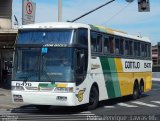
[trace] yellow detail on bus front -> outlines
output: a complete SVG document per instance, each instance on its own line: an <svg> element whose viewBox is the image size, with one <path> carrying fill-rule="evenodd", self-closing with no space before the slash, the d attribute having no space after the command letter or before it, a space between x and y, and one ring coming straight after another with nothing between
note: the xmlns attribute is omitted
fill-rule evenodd
<svg viewBox="0 0 160 121"><path fill-rule="evenodd" d="M59 85L58 83L56 87L60 88L64 88L67 87L67 84L60 83Z"/></svg>

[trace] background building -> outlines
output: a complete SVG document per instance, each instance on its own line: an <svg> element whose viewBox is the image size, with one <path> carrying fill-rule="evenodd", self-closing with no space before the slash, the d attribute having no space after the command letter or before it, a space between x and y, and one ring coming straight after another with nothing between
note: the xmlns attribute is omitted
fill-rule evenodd
<svg viewBox="0 0 160 121"><path fill-rule="evenodd" d="M12 28L12 0L0 0L0 87L9 87L11 78L11 72L13 56L14 49L14 45L17 33L17 30L13 29Z"/></svg>
<svg viewBox="0 0 160 121"><path fill-rule="evenodd" d="M152 47L152 53L153 67L153 72L160 72L160 42L158 42L157 45L153 46Z"/></svg>
<svg viewBox="0 0 160 121"><path fill-rule="evenodd" d="M152 55L153 65L158 65L158 45L154 45L156 46L152 46Z"/></svg>
<svg viewBox="0 0 160 121"><path fill-rule="evenodd" d="M160 65L160 42L158 42L157 45L153 46L152 47L152 55L153 65Z"/></svg>

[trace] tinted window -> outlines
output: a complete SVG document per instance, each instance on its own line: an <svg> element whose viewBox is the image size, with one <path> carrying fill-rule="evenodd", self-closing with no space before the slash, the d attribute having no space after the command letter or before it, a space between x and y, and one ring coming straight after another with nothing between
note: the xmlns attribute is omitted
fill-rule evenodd
<svg viewBox="0 0 160 121"><path fill-rule="evenodd" d="M110 53L113 54L114 54L115 49L114 42L114 37L110 36L109 37L110 49Z"/></svg>
<svg viewBox="0 0 160 121"><path fill-rule="evenodd" d="M87 47L88 43L88 30L86 29L78 29L78 43L81 44L86 45Z"/></svg>
<svg viewBox="0 0 160 121"><path fill-rule="evenodd" d="M134 56L137 56L135 57L140 56L140 42L134 42Z"/></svg>
<svg viewBox="0 0 160 121"><path fill-rule="evenodd" d="M129 41L129 55L131 55L132 57L133 53L133 41Z"/></svg>
<svg viewBox="0 0 160 121"><path fill-rule="evenodd" d="M64 29L57 29L55 30L49 30L51 31L44 30L40 30L24 31L19 31L18 37L17 40L17 44L56 44L54 43L63 44L67 44L72 43L73 39L73 36L72 36L74 32L74 30Z"/></svg>
<svg viewBox="0 0 160 121"><path fill-rule="evenodd" d="M110 42L108 37L106 35L104 38L104 53L110 53Z"/></svg>
<svg viewBox="0 0 160 121"><path fill-rule="evenodd" d="M115 54L118 55L120 54L120 42L119 38L115 38Z"/></svg>
<svg viewBox="0 0 160 121"><path fill-rule="evenodd" d="M97 32L92 32L91 35L91 48L92 52L102 52L102 35L100 34L95 33Z"/></svg>
<svg viewBox="0 0 160 121"><path fill-rule="evenodd" d="M148 50L147 55L150 59L151 55L151 44L148 44L148 48L147 46Z"/></svg>
<svg viewBox="0 0 160 121"><path fill-rule="evenodd" d="M125 55L129 55L129 41L125 41Z"/></svg>
<svg viewBox="0 0 160 121"><path fill-rule="evenodd" d="M133 54L133 41L129 40L126 40L125 43L125 55L130 56L134 55Z"/></svg>
<svg viewBox="0 0 160 121"><path fill-rule="evenodd" d="M143 43L141 43L141 56L144 57L145 57L145 44Z"/></svg>
<svg viewBox="0 0 160 121"><path fill-rule="evenodd" d="M124 55L124 39L121 38L120 41L120 54L123 55Z"/></svg>
<svg viewBox="0 0 160 121"><path fill-rule="evenodd" d="M116 38L115 41L115 51L117 55L123 55L124 53L124 40L119 38Z"/></svg>
<svg viewBox="0 0 160 121"><path fill-rule="evenodd" d="M97 39L97 52L102 52L102 35L98 34Z"/></svg>
<svg viewBox="0 0 160 121"><path fill-rule="evenodd" d="M68 82L74 81L73 72L73 52L74 52L72 48L48 48L46 52L47 53L41 53L41 49L39 48L25 48L21 49L19 47L16 51L16 59L14 69L13 78L14 76L13 80L23 80L28 81L26 80L33 81L41 81L46 82L51 81L56 82L54 81L63 82L65 81Z"/></svg>
<svg viewBox="0 0 160 121"><path fill-rule="evenodd" d="M91 51L93 52L97 52L97 44L96 40L97 38L96 34L92 33L91 34Z"/></svg>

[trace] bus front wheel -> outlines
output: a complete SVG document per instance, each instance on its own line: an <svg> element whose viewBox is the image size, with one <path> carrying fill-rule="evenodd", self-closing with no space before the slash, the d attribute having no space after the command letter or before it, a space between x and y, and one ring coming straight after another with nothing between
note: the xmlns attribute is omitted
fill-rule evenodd
<svg viewBox="0 0 160 121"><path fill-rule="evenodd" d="M51 106L47 105L36 105L36 107L38 110L45 111L49 110Z"/></svg>
<svg viewBox="0 0 160 121"><path fill-rule="evenodd" d="M92 110L96 108L98 106L99 98L99 94L97 88L94 86L93 86L90 92L89 101L88 110Z"/></svg>

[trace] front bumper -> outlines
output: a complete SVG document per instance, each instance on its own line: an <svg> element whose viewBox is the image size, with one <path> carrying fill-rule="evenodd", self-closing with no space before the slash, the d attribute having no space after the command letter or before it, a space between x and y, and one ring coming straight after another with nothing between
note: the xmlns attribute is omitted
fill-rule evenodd
<svg viewBox="0 0 160 121"><path fill-rule="evenodd" d="M35 92L19 91L12 91L12 99L13 103L30 104L41 105L45 105L62 106L76 106L76 100L75 102L76 97L75 93L61 93L45 92Z"/></svg>

